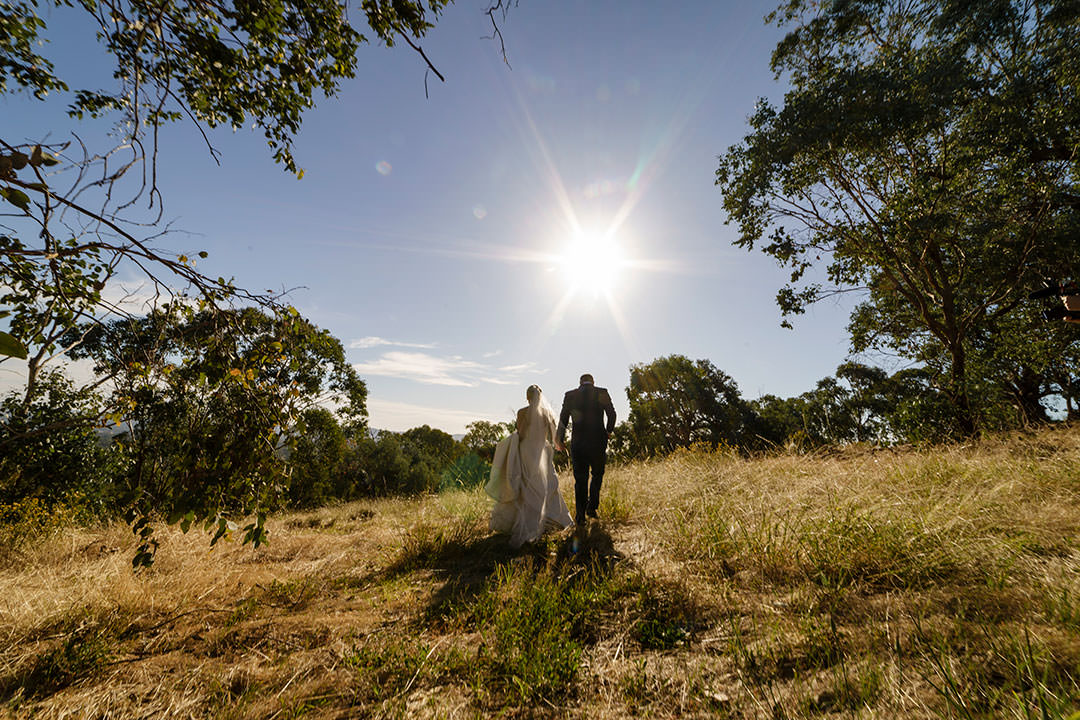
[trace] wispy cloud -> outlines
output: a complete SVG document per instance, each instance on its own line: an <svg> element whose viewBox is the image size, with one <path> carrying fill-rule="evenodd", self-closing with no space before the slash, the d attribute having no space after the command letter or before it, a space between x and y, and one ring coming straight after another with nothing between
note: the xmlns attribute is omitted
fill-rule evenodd
<svg viewBox="0 0 1080 720"><path fill-rule="evenodd" d="M497 385L513 385L517 384L516 380L493 377L485 377L480 379L480 381L485 383Z"/></svg>
<svg viewBox="0 0 1080 720"><path fill-rule="evenodd" d="M457 357L439 357L419 352L390 351L373 362L354 364L354 368L362 375L374 375L407 379L428 384L471 387L477 383L470 379L483 368L480 364Z"/></svg>
<svg viewBox="0 0 1080 720"><path fill-rule="evenodd" d="M498 368L501 372L512 373L535 372L541 374L546 373L546 370L536 370L536 363L531 362L521 364L505 366Z"/></svg>
<svg viewBox="0 0 1080 720"><path fill-rule="evenodd" d="M354 368L362 375L392 377L428 384L464 387L474 387L481 384L512 385L520 382L520 376L526 373L543 373L547 370L537 370L534 362L495 368L488 364L467 359L460 356L438 356L426 353L394 350L384 353L373 361L354 364Z"/></svg>
<svg viewBox="0 0 1080 720"><path fill-rule="evenodd" d="M405 347L423 349L432 349L436 347L436 344L413 343L403 342L391 340L375 336L369 336L350 341L348 347L351 349L368 349L373 347L386 346Z"/></svg>

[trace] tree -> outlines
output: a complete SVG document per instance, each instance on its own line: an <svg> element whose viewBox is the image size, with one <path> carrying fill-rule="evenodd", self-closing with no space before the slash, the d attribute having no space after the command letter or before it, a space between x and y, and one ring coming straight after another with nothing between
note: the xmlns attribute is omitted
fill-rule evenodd
<svg viewBox="0 0 1080 720"><path fill-rule="evenodd" d="M481 420L470 422L466 427L467 431L461 441L464 447L480 456L485 461L489 463L493 460L495 447L502 438L506 437L516 429L516 422L510 422L498 423Z"/></svg>
<svg viewBox="0 0 1080 720"><path fill-rule="evenodd" d="M119 499L115 491L115 478L123 471L119 453L105 446L95 429L100 423L104 407L103 399L94 391L75 387L74 383L60 372L45 372L35 385L29 400L22 394L10 394L0 402L0 504L13 504L32 497L50 506L60 503L73 504L92 515L103 515L116 510Z"/></svg>
<svg viewBox="0 0 1080 720"><path fill-rule="evenodd" d="M707 360L692 361L680 354L655 359L652 363L632 365L630 369L630 384L627 389L630 411L628 422L633 445L640 456L667 452L699 442L715 445L721 442L738 445L751 418L749 408L740 396L736 383Z"/></svg>
<svg viewBox="0 0 1080 720"><path fill-rule="evenodd" d="M783 398L769 394L749 402L754 415L749 434L752 446L763 448L783 447L789 443L800 443L809 436L805 433L804 401L800 398Z"/></svg>
<svg viewBox="0 0 1080 720"><path fill-rule="evenodd" d="M334 96L341 80L356 74L358 45L372 41L391 46L402 39L439 75L418 44L451 0L365 0L352 15L341 0L263 0L193 4L174 0L44 1L49 13L38 14L41 2L14 0L0 7L0 97L24 93L28 103L58 92L68 98L68 116L81 120L99 118L114 122L112 147L87 147L78 135L65 142L17 142L0 130L0 223L0 315L8 324L0 334L0 363L12 357L28 360L24 403L31 404L39 374L47 362L76 350L93 324L109 325L106 335L116 334L120 317L133 328L128 350L158 342L153 364L120 373L128 382L125 403L150 402L145 411L127 407L141 418L131 423L133 443L159 430L172 440L185 439L171 434L183 423L212 409L218 421L229 402L243 418L237 428L243 436L257 424L282 431L301 406L286 394L249 392L273 387L262 373L276 373L268 352L243 367L225 365L161 326L163 322L187 323L185 332L193 331L191 315L176 309L198 302L199 324L215 333L256 307L282 326L302 327L281 295L249 291L198 269L198 256L171 252L158 246L171 227L161 223L164 202L158 187L157 147L162 127L174 121L192 122L203 134L209 154L218 159L205 130L221 126L261 128L277 163L302 177L291 148L304 114L320 96ZM102 78L89 89L70 87L48 58L49 19L61 13L79 13L115 62L110 78ZM253 459L212 455L244 445L228 425L221 425L223 444L213 448L209 434L187 439L202 446L200 473L210 478L216 463L224 467L211 486L238 492L236 507L261 507L268 480L239 473L267 461L267 434ZM121 270L143 276L156 300L151 307L132 311L105 289ZM223 532L228 523L217 513L233 500L196 493L200 509ZM139 477L191 477L192 468L151 467L137 463ZM209 385L192 394L198 382L185 371L210 364ZM328 347L311 334L289 340L315 341L314 356ZM291 345L285 355L292 363L303 351ZM261 519L247 536L261 538ZM104 359L109 352L99 343L93 352ZM39 137L48 138L51 129L43 126ZM222 377L221 369L242 373Z"/></svg>
<svg viewBox="0 0 1080 720"><path fill-rule="evenodd" d="M10 331L0 335L0 350L6 356L31 357L30 386L40 362L55 351L55 333L42 332L43 314L59 333L91 317L121 311L100 292L121 266L143 275L163 294L188 285L212 306L235 298L273 307L277 300L270 294L251 293L198 271L194 259L155 248L152 242L169 229L160 227L162 200L157 184L157 144L162 125L184 119L202 130L223 125L237 129L250 125L261 128L277 162L301 176L291 149L304 114L319 96L334 96L342 79L355 76L358 46L373 39L392 47L399 38L415 48L434 71L418 43L450 0L365 0L356 24L341 0L265 0L194 4L178 1L112 0L79 3L45 0L52 14L79 13L113 59L112 88L104 77L93 89L71 88L45 54L49 26L37 11L40 3L17 0L0 8L0 96L21 92L37 100L58 92L69 97L68 115L77 119L105 117L115 121L115 148L87 148L77 136L72 143L20 143L0 133L0 203L9 207L7 226L0 226L0 287L17 289L0 299L13 312ZM149 214L134 210L138 199L148 198ZM217 153L207 139L208 150L216 159Z"/></svg>
<svg viewBox="0 0 1080 720"><path fill-rule="evenodd" d="M444 471L452 466L467 450L449 434L443 431L424 425L419 427L410 429L400 434L402 446L410 460L410 474L405 491L410 492L436 492L441 485Z"/></svg>
<svg viewBox="0 0 1080 720"><path fill-rule="evenodd" d="M959 430L956 424L956 415L949 396L939 388L943 385L935 375L935 369L927 367L918 367L901 370L891 376L887 386L887 402L889 409L886 415L890 438L894 441L922 444L927 443L937 443L959 436Z"/></svg>
<svg viewBox="0 0 1080 720"><path fill-rule="evenodd" d="M128 431L122 441L131 464L124 480L130 518L143 541L135 564L150 563L156 547L148 521L159 514L187 530L193 522L215 529L214 542L230 530L235 519L257 514L244 529L245 541L263 542L265 511L280 504L287 486L287 451L299 437L297 422L306 411L323 404L335 404L338 414L356 426L366 419L366 387L345 359L342 343L294 313L272 316L253 308L224 312L174 304L136 321L122 319L80 330L85 340L70 352L76 357L92 357L96 372L112 380L111 417Z"/></svg>
<svg viewBox="0 0 1080 720"><path fill-rule="evenodd" d="M756 416L752 425L754 435L768 445L780 445L790 442L807 443L814 446L839 445L855 442L883 443L892 439L888 416L893 398L891 381L885 370L848 361L838 367L835 375L818 381L815 388L794 398L784 399L768 395L750 403Z"/></svg>
<svg viewBox="0 0 1080 720"><path fill-rule="evenodd" d="M431 458L422 454L417 447L400 433L380 432L377 438L363 437L358 444L359 466L368 483L367 494L376 495L411 494L435 491L441 483L441 468L436 467Z"/></svg>
<svg viewBox="0 0 1080 720"><path fill-rule="evenodd" d="M716 175L730 218L740 226L739 246L761 249L791 270L791 284L781 289L777 299L785 317L835 293L859 290L866 296L851 317L852 349L888 351L937 368L959 432L966 435L979 427L981 394L972 391L982 369L972 367L975 339L1016 312L1027 293L1052 274L1076 275L1080 268L1076 140L1080 117L1080 24L1075 4L1032 0L971 3L954 0L848 0L832 3L789 0L769 19L792 28L773 53L772 68L791 82L780 108L761 100L750 120L751 133L723 155ZM999 337L998 342L1021 348L1017 337Z"/></svg>
<svg viewBox="0 0 1080 720"><path fill-rule="evenodd" d="M304 411L296 428L297 437L288 460L290 471L288 482L288 500L291 507L310 508L326 504L330 499L345 499L351 488L346 486L343 467L347 452L346 435L332 412L322 407L313 407Z"/></svg>

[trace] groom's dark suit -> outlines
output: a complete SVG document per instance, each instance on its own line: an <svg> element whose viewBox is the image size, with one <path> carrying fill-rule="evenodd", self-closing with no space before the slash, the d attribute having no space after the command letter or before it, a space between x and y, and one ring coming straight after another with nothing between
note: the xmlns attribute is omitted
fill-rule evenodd
<svg viewBox="0 0 1080 720"><path fill-rule="evenodd" d="M599 496L605 465L608 435L615 429L616 415L609 393L605 388L596 387L592 382L583 382L578 388L567 392L564 397L558 429L558 442L564 445L566 429L569 423L572 432L570 452L575 480L575 504L576 522L580 525L584 523L586 512L594 517L599 505ZM592 472L591 484L589 480L590 468Z"/></svg>

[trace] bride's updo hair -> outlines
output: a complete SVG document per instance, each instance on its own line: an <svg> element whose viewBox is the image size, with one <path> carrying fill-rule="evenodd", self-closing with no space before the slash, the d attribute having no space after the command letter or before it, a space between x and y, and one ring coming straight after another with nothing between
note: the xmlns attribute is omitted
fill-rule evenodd
<svg viewBox="0 0 1080 720"><path fill-rule="evenodd" d="M533 384L528 387L526 392L526 396L530 406L537 405L541 397L541 388L537 385Z"/></svg>

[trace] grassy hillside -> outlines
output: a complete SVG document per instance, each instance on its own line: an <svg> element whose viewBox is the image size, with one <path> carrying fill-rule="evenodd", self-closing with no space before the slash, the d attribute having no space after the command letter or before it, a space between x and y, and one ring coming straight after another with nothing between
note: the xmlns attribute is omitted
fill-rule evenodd
<svg viewBox="0 0 1080 720"><path fill-rule="evenodd" d="M578 547L567 532L515 553L486 530L488 503L480 492L365 502L271 519L271 545L256 551L229 541L210 551L206 536L163 528L155 568L134 577L129 566L134 542L124 526L64 531L4 562L0 574L0 716L33 717L615 717L1067 717L1080 708L1080 437L1074 427L932 450L862 450L744 460L722 453L683 451L665 460L611 469L605 486L600 521L589 526ZM564 473L563 496L571 496L571 479Z"/></svg>

